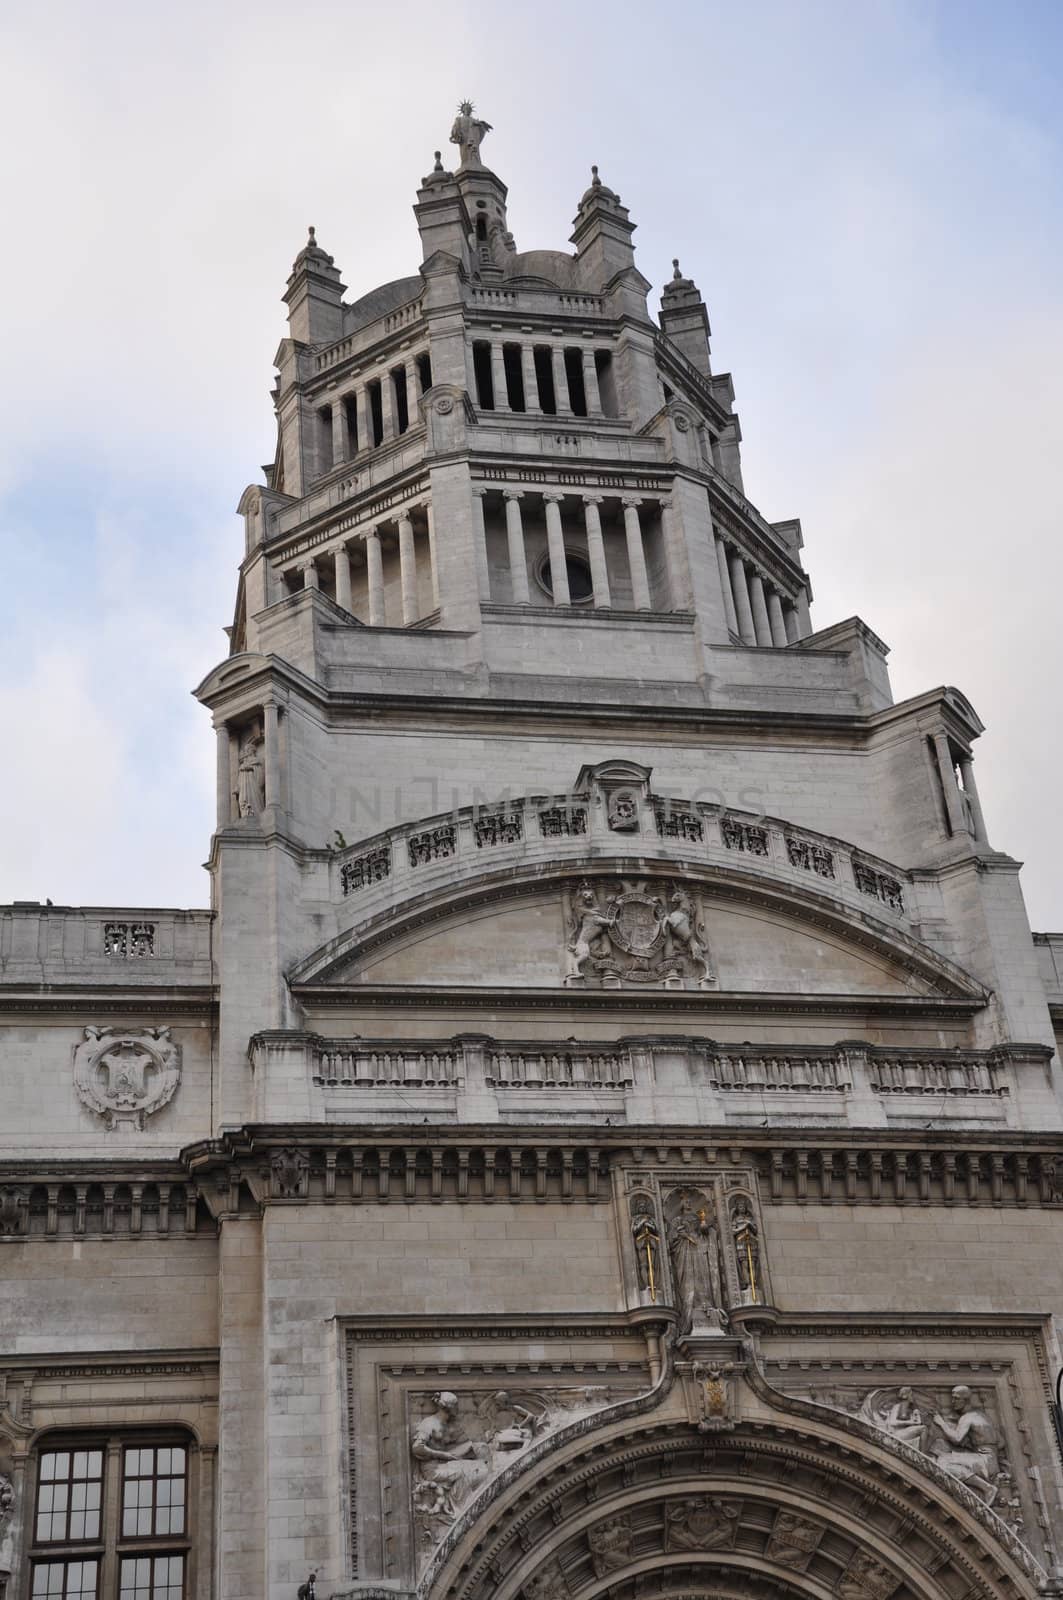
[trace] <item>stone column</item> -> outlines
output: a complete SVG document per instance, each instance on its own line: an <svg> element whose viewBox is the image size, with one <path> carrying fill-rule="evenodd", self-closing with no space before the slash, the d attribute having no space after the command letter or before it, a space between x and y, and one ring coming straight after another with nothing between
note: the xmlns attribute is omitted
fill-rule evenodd
<svg viewBox="0 0 1063 1600"><path fill-rule="evenodd" d="M511 599L513 604L529 604L530 597L520 503L522 491L504 490L508 551L511 580Z"/></svg>
<svg viewBox="0 0 1063 1600"><path fill-rule="evenodd" d="M944 731L933 734L950 831L954 834L967 831L967 820L965 815L948 738Z"/></svg>
<svg viewBox="0 0 1063 1600"><path fill-rule="evenodd" d="M772 638L766 604L763 580L761 574L754 567L750 579L750 596L757 646L770 647L772 643Z"/></svg>
<svg viewBox="0 0 1063 1600"><path fill-rule="evenodd" d="M634 609L652 609L639 514L640 499L636 497L625 497L622 501L627 549L632 588L633 603Z"/></svg>
<svg viewBox="0 0 1063 1600"><path fill-rule="evenodd" d="M491 598L490 587L490 574L487 550L484 503L486 492L484 488L473 486L472 493L474 554L477 576L479 597L481 602L489 602Z"/></svg>
<svg viewBox="0 0 1063 1600"><path fill-rule="evenodd" d="M795 607L792 601L787 600L784 606L784 617L786 637L789 644L796 643L800 637L799 628L799 618Z"/></svg>
<svg viewBox="0 0 1063 1600"><path fill-rule="evenodd" d="M437 554L433 507L430 501L424 504L430 567L430 576L433 610L438 610L440 606L439 576Z"/></svg>
<svg viewBox="0 0 1063 1600"><path fill-rule="evenodd" d="M122 1502L122 1480L121 1476L122 1446L118 1440L112 1439L106 1443L104 1462L103 1504L100 1514L100 1534L106 1545L105 1552L100 1558L98 1573L102 1594L117 1594L119 1561L114 1545L121 1539ZM25 1520L28 1538L32 1539L32 1508L28 1508Z"/></svg>
<svg viewBox="0 0 1063 1600"><path fill-rule="evenodd" d="M788 642L780 597L778 592L773 586L769 586L766 597L767 601L769 621L773 646L784 649Z"/></svg>
<svg viewBox="0 0 1063 1600"><path fill-rule="evenodd" d="M571 603L560 506L562 498L561 494L547 493L544 497L552 596L555 605L567 605Z"/></svg>
<svg viewBox="0 0 1063 1600"><path fill-rule="evenodd" d="M809 602L807 591L802 588L796 596L796 605L799 621L799 638L808 637L813 631L810 617Z"/></svg>
<svg viewBox="0 0 1063 1600"><path fill-rule="evenodd" d="M473 341L468 339L465 343L465 357L467 390L470 400L474 406L479 407L479 394L476 378Z"/></svg>
<svg viewBox="0 0 1063 1600"><path fill-rule="evenodd" d="M319 576L315 561L311 560L302 567L303 579L303 588L309 590L319 590Z"/></svg>
<svg viewBox="0 0 1063 1600"><path fill-rule="evenodd" d="M231 769L231 737L229 729L225 724L216 729L217 739L216 797L217 811L217 828L223 827L233 820L233 787Z"/></svg>
<svg viewBox="0 0 1063 1600"><path fill-rule="evenodd" d="M401 598L403 626L408 626L417 620L418 612L416 557L413 526L409 516L404 515L398 520Z"/></svg>
<svg viewBox="0 0 1063 1600"><path fill-rule="evenodd" d="M534 345L522 344L521 350L522 373L525 395L526 411L533 413L541 413L541 407L534 356Z"/></svg>
<svg viewBox="0 0 1063 1600"><path fill-rule="evenodd" d="M342 398L333 398L331 409L333 466L337 466L347 460L348 454L346 419L346 408Z"/></svg>
<svg viewBox="0 0 1063 1600"><path fill-rule="evenodd" d="M561 346L555 345L551 347L551 356L556 405L558 415L572 415L572 410L564 358L564 351Z"/></svg>
<svg viewBox="0 0 1063 1600"><path fill-rule="evenodd" d="M412 428L418 424L420 419L418 407L418 401L420 394L417 363L414 357L409 357L406 363L407 405L408 419L408 426Z"/></svg>
<svg viewBox="0 0 1063 1600"><path fill-rule="evenodd" d="M737 550L732 550L729 557L732 592L740 639L748 645L754 645L756 641L745 564Z"/></svg>
<svg viewBox="0 0 1063 1600"><path fill-rule="evenodd" d="M369 621L371 626L386 626L381 540L378 528L373 528L367 533L365 541L367 566Z"/></svg>
<svg viewBox="0 0 1063 1600"><path fill-rule="evenodd" d="M976 784L972 757L964 754L959 761L964 793L969 803L974 835L979 842L987 843L987 831Z"/></svg>
<svg viewBox="0 0 1063 1600"><path fill-rule="evenodd" d="M611 606L611 595L599 507L602 502L601 496L584 496L584 511L588 553L593 589L593 603L596 608Z"/></svg>
<svg viewBox="0 0 1063 1600"><path fill-rule="evenodd" d="M273 702L267 702L264 707L264 754L265 802L266 806L277 806L280 797L279 722L278 706Z"/></svg>
<svg viewBox="0 0 1063 1600"><path fill-rule="evenodd" d="M336 603L350 613L352 609L351 578L350 556L346 544L341 544L334 553L335 584L335 593Z"/></svg>
<svg viewBox="0 0 1063 1600"><path fill-rule="evenodd" d="M394 384L391 371L387 369L381 377L382 444L394 439L397 434L397 423Z"/></svg>
<svg viewBox="0 0 1063 1600"><path fill-rule="evenodd" d="M724 542L717 538L715 544L722 593L727 624L729 631L737 635L739 631L729 569L727 552Z"/></svg>
<svg viewBox="0 0 1063 1600"><path fill-rule="evenodd" d="M582 360L584 385L588 414L593 415L600 415L602 410L594 350L585 348L582 352Z"/></svg>
<svg viewBox="0 0 1063 1600"><path fill-rule="evenodd" d="M372 440L371 421L366 388L364 384L357 388L355 395L355 415L357 434L356 453L370 447Z"/></svg>
<svg viewBox="0 0 1063 1600"><path fill-rule="evenodd" d="M494 394L494 410L510 412L505 372L503 344L499 341L492 340L490 347L492 378Z"/></svg>

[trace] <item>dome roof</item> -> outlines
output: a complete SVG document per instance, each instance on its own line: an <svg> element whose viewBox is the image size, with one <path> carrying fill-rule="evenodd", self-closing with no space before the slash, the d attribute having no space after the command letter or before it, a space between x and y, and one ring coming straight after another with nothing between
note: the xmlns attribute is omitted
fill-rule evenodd
<svg viewBox="0 0 1063 1600"><path fill-rule="evenodd" d="M504 269L505 281L534 279L549 286L570 290L578 288L575 258L560 251L546 250L534 250L525 252L514 252L507 257Z"/></svg>

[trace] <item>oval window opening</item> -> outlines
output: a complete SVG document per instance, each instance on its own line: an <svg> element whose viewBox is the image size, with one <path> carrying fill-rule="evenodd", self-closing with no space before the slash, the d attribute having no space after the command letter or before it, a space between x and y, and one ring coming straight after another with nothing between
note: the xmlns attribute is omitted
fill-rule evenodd
<svg viewBox="0 0 1063 1600"><path fill-rule="evenodd" d="M572 604L583 604L593 599L593 584L588 562L580 555L566 551L566 568L568 580L570 600ZM541 586L553 599L549 558L545 557L542 561L537 576Z"/></svg>

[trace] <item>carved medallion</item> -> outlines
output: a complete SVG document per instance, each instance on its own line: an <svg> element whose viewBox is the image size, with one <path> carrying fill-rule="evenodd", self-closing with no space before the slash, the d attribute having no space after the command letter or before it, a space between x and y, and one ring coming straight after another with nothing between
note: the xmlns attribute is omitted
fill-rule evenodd
<svg viewBox="0 0 1063 1600"><path fill-rule="evenodd" d="M125 1124L142 1130L145 1119L162 1109L174 1096L180 1080L180 1047L171 1040L169 1027L133 1031L86 1026L84 1042L73 1051L74 1085L81 1102L104 1120L109 1130Z"/></svg>
<svg viewBox="0 0 1063 1600"><path fill-rule="evenodd" d="M768 1559L794 1570L803 1570L808 1564L825 1529L821 1526L792 1512L781 1511L777 1517L765 1552Z"/></svg>

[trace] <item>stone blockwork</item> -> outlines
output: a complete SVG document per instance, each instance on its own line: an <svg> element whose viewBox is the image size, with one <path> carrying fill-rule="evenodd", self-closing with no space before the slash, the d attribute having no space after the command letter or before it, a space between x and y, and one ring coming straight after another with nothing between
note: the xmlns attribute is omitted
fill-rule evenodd
<svg viewBox="0 0 1063 1600"><path fill-rule="evenodd" d="M291 268L277 365L275 458L239 501L246 536L227 656L198 686L218 743L210 909L0 907L0 1596L181 1594L184 1600L384 1600L1025 1600L1063 1594L1063 1470L1051 1407L1063 1313L1063 1115L1056 1032L1063 1027L1063 935L1030 935L1013 860L991 845L974 775L979 716L952 686L894 705L882 639L855 616L814 631L799 521L767 522L745 494L732 378L712 371L707 307L678 262L653 315L626 205L593 168L566 251L518 248L501 179L483 163L490 125L465 101L415 200L421 267L351 300L314 228Z"/></svg>

